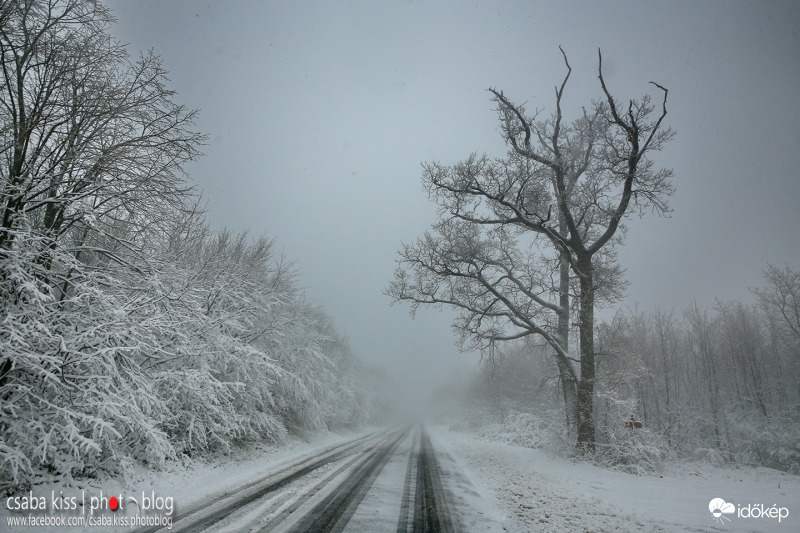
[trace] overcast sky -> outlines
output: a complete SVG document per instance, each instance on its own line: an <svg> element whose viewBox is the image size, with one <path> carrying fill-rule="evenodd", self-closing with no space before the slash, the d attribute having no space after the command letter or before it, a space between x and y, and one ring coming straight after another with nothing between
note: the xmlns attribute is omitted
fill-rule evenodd
<svg viewBox="0 0 800 533"><path fill-rule="evenodd" d="M800 5L795 2L415 2L204 2L198 1L110 1L119 22L112 32L135 52L151 48L163 58L179 102L200 110L198 127L210 135L205 157L188 168L192 179L206 196L210 224L272 236L289 259L296 260L306 292L330 314L361 358L385 367L415 396L472 358L457 354L448 313L421 311L413 322L405 305L390 306L382 291L392 278L398 246L424 233L436 215L420 184L420 162L434 160L452 164L475 151L501 156L504 151L487 87L497 87L514 100L552 111L554 86L566 74L558 46L567 52L574 71L565 94L565 107L575 109L600 96L596 75L597 47L602 48L607 85L618 100L641 96L653 80L669 88L668 123L678 134L656 161L675 170L672 217L634 220L620 258L631 284L625 304L681 310L693 300L710 307L716 299L748 298L748 287L757 285L765 262L800 266L800 106Z"/></svg>

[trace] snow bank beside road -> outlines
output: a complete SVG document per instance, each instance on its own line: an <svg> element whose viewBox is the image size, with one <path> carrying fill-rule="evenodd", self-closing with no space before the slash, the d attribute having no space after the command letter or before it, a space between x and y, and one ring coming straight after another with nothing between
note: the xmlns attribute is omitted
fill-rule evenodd
<svg viewBox="0 0 800 533"><path fill-rule="evenodd" d="M41 511L9 510L6 499L0 509L0 531L26 532L43 531L73 532L98 531L131 531L135 528L124 526L84 527L80 525L51 527L11 526L6 530L8 517L24 517L30 514L35 515L86 517L91 512L80 505L85 502L88 508L91 497L105 497L118 496L125 501L128 496L138 496L143 493L162 498L170 498L170 504L174 506L171 518L180 517L185 510L207 503L212 503L222 496L237 492L244 486L261 478L302 458L318 455L322 451L343 443L351 441L376 429L364 427L357 432L325 433L315 435L310 443L294 436L282 445L248 443L246 447L235 448L229 455L218 455L184 465L171 462L166 470L149 470L138 465L133 472L134 478L126 482L119 478L86 480L70 485L64 481L39 484L32 488L30 493L37 498L45 498L47 513ZM75 497L79 507L66 511L52 511L52 494L62 494L66 498ZM119 514L108 511L107 504L96 512L97 516L131 515L136 514L132 509Z"/></svg>
<svg viewBox="0 0 800 533"><path fill-rule="evenodd" d="M505 514L505 527L508 532L549 531L636 531L756 531L787 533L800 530L800 477L765 468L723 469L700 464L695 472L685 470L660 477L639 476L606 470L589 464L551 457L540 451L482 440L474 436L439 428L437 435L473 474L474 480ZM707 505L714 498L721 498L739 507L762 503L766 510L774 505L788 509L789 516L781 521L771 518L741 518L731 514L725 524L716 523Z"/></svg>

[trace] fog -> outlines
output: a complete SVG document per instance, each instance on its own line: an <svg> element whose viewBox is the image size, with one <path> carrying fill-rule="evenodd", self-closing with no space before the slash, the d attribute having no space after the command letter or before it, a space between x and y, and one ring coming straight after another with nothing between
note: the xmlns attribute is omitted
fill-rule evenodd
<svg viewBox="0 0 800 533"><path fill-rule="evenodd" d="M420 184L421 162L435 160L450 165L474 152L502 155L505 151L487 89L495 86L517 101L552 112L555 86L565 74L558 46L562 45L574 70L565 94L565 107L575 110L601 95L596 75L598 47L602 48L606 78L612 92L622 100L649 92L651 79L670 89L667 121L678 133L657 160L675 171L671 216L634 219L619 258L630 284L622 306L681 310L693 301L711 307L717 299L749 299L766 263L800 265L800 211L796 206L800 192L795 153L800 137L796 97L800 74L797 64L799 8L795 3L577 3L485 2L469 5L459 2L115 2L110 4L119 21L111 32L134 50L154 49L163 59L179 102L200 110L198 127L210 136L201 159L187 168L192 180L203 192L211 225L268 235L296 266L307 292L335 321L362 360L384 368L398 382L408 403L418 403L456 369L473 368L479 355L459 353L450 327L451 311L420 310L412 321L404 304L393 305L383 291L392 278L398 247L419 237L435 219L435 209Z"/></svg>
<svg viewBox="0 0 800 533"><path fill-rule="evenodd" d="M792 3L486 2L221 2L173 1L30 0L0 3L0 492L7 495L0 522L25 528L148 527L185 531L445 531L700 530L718 524L758 531L792 530L800 498L800 186L797 170L800 7Z"/></svg>

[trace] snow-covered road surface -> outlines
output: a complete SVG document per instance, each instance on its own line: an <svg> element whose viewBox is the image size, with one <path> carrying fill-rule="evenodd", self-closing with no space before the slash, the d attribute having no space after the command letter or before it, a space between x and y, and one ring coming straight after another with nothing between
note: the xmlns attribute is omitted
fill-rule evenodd
<svg viewBox="0 0 800 533"><path fill-rule="evenodd" d="M79 531L187 531L299 533L332 531L348 533L473 532L610 532L614 531L701 532L759 531L780 533L800 531L797 526L800 509L800 476L763 468L722 468L701 464L660 476L638 476L603 469L584 462L547 455L541 451L513 446L434 426L370 430L367 434L327 435L312 444L295 440L279 448L271 447L238 453L206 465L197 463L170 473L150 471L127 488L104 481L84 489L90 496L102 489L105 494L135 495L152 494L175 501L169 514L171 529L127 527L56 527L48 530L73 533ZM707 507L715 497L740 506L759 503L788 509L789 516L780 523L776 520L732 517L726 523L717 523ZM117 512L102 510L94 516L131 519L138 512L129 505ZM70 487L54 485L35 487L36 494L69 493ZM49 529L15 526L10 531L41 531ZM72 514L88 516L85 507ZM10 516L7 510L2 518L3 526Z"/></svg>
<svg viewBox="0 0 800 533"><path fill-rule="evenodd" d="M280 533L333 532L452 533L464 531L503 531L476 502L480 498L449 453L442 451L423 427L379 431L323 450L315 456L295 460L257 479L208 501L198 502L177 515L170 531L271 532ZM163 530L152 528L143 531L150 533Z"/></svg>

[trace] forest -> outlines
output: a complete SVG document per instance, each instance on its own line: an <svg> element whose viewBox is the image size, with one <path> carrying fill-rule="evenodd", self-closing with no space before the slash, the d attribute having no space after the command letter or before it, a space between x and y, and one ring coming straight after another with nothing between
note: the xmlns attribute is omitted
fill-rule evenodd
<svg viewBox="0 0 800 533"><path fill-rule="evenodd" d="M12 494L42 482L129 475L133 470L208 458L254 442L283 443L292 437L381 422L397 403L395 377L360 360L331 317L303 289L301 270L270 236L215 227L203 212L209 200L197 191L189 172L210 140L197 126L200 111L181 105L161 57L152 51L134 54L113 36L114 15L97 0L0 0L0 493ZM604 76L602 51L596 51L595 99L575 104L568 92L575 80L566 51L558 49L563 74L546 106L492 86L488 91L505 154L470 153L455 163L431 160L422 164L422 188L438 217L418 239L399 244L394 278L389 280L380 304L403 303L414 313L428 306L452 312L457 347L482 357L482 365L466 380L454 380L435 394L431 408L443 422L481 435L638 474L660 472L670 460L696 459L717 464L750 464L800 474L800 269L764 260L763 275L744 300L719 299L707 308L689 301L683 309L623 307L626 265L618 260L629 228L647 216L669 216L676 187L668 149L679 134L670 127L672 104L668 86L649 81L643 96L625 101ZM324 199L352 219L359 254L388 237L390 225L423 212L390 205L392 198L407 198L380 188L379 179L354 164L339 172L355 189L372 190L371 209L398 208L378 224L356 206ZM354 293L349 308L375 315L361 333L383 341L387 319ZM335 130L315 131L336 152L381 136L359 123L366 136L329 144L345 119L344 111L333 120ZM441 362L424 347L407 375L434 374ZM328 224L333 210L318 214L313 199L296 211ZM406 346L386 341L386 351L400 369ZM290 137L304 158L305 134L271 133ZM427 151L403 151L391 134L389 145L405 159ZM345 256L346 274L361 281L353 257ZM306 110L297 127L317 122L315 112ZM221 187L233 187L224 172L216 177ZM375 168L390 166L377 151ZM323 178L309 174L297 188ZM312 196L305 189L288 198Z"/></svg>
<svg viewBox="0 0 800 533"><path fill-rule="evenodd" d="M203 216L204 199L195 191L184 167L200 156L206 137L194 128L195 113L176 102L160 58L152 52L134 56L108 33L113 18L108 8L92 0L0 3L0 155L0 485L2 492L28 488L34 479L124 474L136 463L157 467L168 461L200 456L252 440L282 442L289 435L374 420L390 402L388 377L360 363L327 315L305 296L296 279L297 267L277 252L273 240L211 228Z"/></svg>
<svg viewBox="0 0 800 533"><path fill-rule="evenodd" d="M719 301L709 310L690 303L683 311L620 309L598 326L597 386L596 417L599 437L594 461L603 466L639 474L662 472L667 463L688 459L700 460L716 464L741 464L765 466L793 473L800 472L800 291L800 272L787 266L766 265L761 286L752 289L753 301ZM488 438L569 455L574 437L564 413L563 395L551 351L544 345L528 340L509 345L489 356L468 385L454 382L440 391L440 418L456 417L454 427L474 430Z"/></svg>
<svg viewBox="0 0 800 533"><path fill-rule="evenodd" d="M496 416L476 415L478 426L494 418L502 427L489 426L488 434L504 434L503 423L537 441L558 437L554 450L574 450L578 456L637 471L657 470L667 457L698 457L714 462L740 462L800 471L800 357L800 270L766 263L761 287L752 289L753 302L718 301L711 311L690 303L684 314L658 309L646 312L621 308L628 285L619 255L629 228L648 215L670 216L674 172L662 154L677 135L669 124L669 88L650 80L642 97L626 100L616 97L605 76L602 50L597 49L597 97L580 107L565 104L572 70L567 54L560 48L565 70L550 107L519 102L499 88L489 88L506 152L502 155L474 152L452 165L434 161L423 163L422 185L439 216L424 235L399 247L396 274L385 290L394 302L408 303L412 317L422 307L453 311L452 327L461 349L479 351L487 365L487 380L476 382L473 397L484 398ZM564 416L544 416L557 402Z"/></svg>

